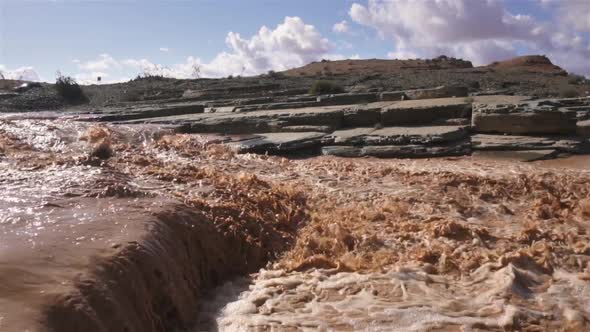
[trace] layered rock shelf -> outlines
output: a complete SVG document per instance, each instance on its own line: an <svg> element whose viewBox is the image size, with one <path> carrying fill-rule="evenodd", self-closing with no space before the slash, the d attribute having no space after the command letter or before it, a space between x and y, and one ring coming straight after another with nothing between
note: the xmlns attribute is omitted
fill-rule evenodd
<svg viewBox="0 0 590 332"><path fill-rule="evenodd" d="M352 104L295 108L264 109L264 104L256 106L256 110L246 110L237 106L227 106L220 110L203 112L203 108L194 105L177 107L169 106L147 111L140 119L141 109L113 118L109 114L97 116L101 120L121 120L128 116L123 122L129 124L147 123L175 127L177 132L206 135L221 135L230 147L241 153L279 154L334 155L350 157L374 156L384 158L392 157L415 158L469 154L473 151L503 151L548 150L564 153L588 153L588 122L587 117L590 112L590 98L532 100L523 96L488 95L482 96L386 101ZM348 102L367 99L370 94L348 94L344 97L330 96L318 99L342 98ZM270 108L276 104L265 104Z"/></svg>

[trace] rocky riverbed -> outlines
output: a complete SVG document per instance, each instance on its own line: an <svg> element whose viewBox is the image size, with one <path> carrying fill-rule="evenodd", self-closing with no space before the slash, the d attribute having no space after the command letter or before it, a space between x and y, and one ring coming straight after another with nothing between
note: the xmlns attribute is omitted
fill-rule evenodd
<svg viewBox="0 0 590 332"><path fill-rule="evenodd" d="M544 57L522 58L474 69L469 62L444 57L431 61L383 61L318 63L269 77L184 81L145 77L118 86L86 87L87 105L70 105L59 99L46 84L23 93L5 93L0 102L0 318L1 331L449 331L585 331L590 329L590 134L590 97L549 98L548 86L569 80L565 72ZM363 67L362 77L351 75L334 80L346 83L345 93L311 95L302 87L313 79L305 76L321 66L335 73ZM374 71L410 77L397 87ZM586 85L575 83L582 96Z"/></svg>
<svg viewBox="0 0 590 332"><path fill-rule="evenodd" d="M487 155L421 159L353 159L330 156L296 159L239 152L216 135L180 134L153 124L95 124L60 114L14 115L0 120L2 185L1 322L4 330L168 330L175 328L205 330L448 330L587 330L589 317L588 304L590 189L589 159L584 156L529 163Z"/></svg>

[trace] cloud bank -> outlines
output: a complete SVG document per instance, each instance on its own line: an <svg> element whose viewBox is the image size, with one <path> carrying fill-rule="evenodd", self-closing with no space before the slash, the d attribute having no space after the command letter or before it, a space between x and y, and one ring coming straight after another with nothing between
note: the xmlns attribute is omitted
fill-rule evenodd
<svg viewBox="0 0 590 332"><path fill-rule="evenodd" d="M323 36L314 25L308 24L300 17L285 17L283 21L274 27L262 26L253 36L244 36L236 32L229 32L225 37L226 49L207 61L195 56L189 56L178 62L170 64L161 64L147 58L116 58L107 53L100 54L95 59L73 60L78 72L73 76L82 84L93 84L100 75L103 84L125 81L140 74L165 76L179 78L212 77L224 77L230 75L257 75L271 70L280 71L323 59L341 59L354 57L335 54L334 49L347 49L354 53L358 52L354 44L358 40L361 27L375 32L390 48L387 56L391 58L431 58L443 54L470 60L477 66L523 54L545 54L555 63L569 71L590 76L590 6L586 1L574 0L529 0L527 8L534 8L547 14L544 19L508 10L504 0L373 0L362 1L358 0L349 7L348 15L351 19L338 21L332 27L333 34L342 37L335 43ZM0 66L5 77L39 80L39 76L32 67L23 67L10 70ZM159 47L160 52L171 52L168 47ZM386 54L375 54L376 58Z"/></svg>
<svg viewBox="0 0 590 332"><path fill-rule="evenodd" d="M35 81L40 81L40 77L33 67L29 66L25 66L14 69L9 69L4 66L0 64L0 72L3 78L8 79L18 80Z"/></svg>
<svg viewBox="0 0 590 332"><path fill-rule="evenodd" d="M101 76L105 83L121 81L128 79L125 73L134 72L149 75L159 75L178 78L213 77L222 77L230 75L256 75L272 70L279 71L306 64L310 62L324 58L335 59L345 57L330 53L335 46L312 25L306 24L300 17L286 17L283 22L279 24L273 29L262 26L256 34L248 38L242 37L239 33L229 32L225 40L228 50L220 53L213 58L210 62L206 62L197 57L187 57L184 62L170 65L164 65L153 62L146 58L138 59L115 59L108 54L100 54L97 59L76 63L81 72L75 76L81 83L90 84L96 82L96 76Z"/></svg>
<svg viewBox="0 0 590 332"><path fill-rule="evenodd" d="M582 37L581 32L590 30L590 5L582 1L572 0L541 0L540 5L549 6L554 15L551 21L540 21L532 16L514 13L507 10L503 1L497 0L420 0L369 0L367 4L354 3L349 10L349 17L357 24L374 29L382 39L392 41L393 49L388 56L395 58L428 58L443 54L469 59L477 65L487 64L495 60L516 56L520 52L537 53L546 54L558 64L570 70L590 75L590 42Z"/></svg>

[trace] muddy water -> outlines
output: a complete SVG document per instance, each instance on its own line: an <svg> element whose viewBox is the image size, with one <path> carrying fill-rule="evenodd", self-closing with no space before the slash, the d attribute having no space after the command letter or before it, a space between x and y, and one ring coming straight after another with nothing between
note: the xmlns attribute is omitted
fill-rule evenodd
<svg viewBox="0 0 590 332"><path fill-rule="evenodd" d="M43 307L58 307L63 317L83 317L68 306L51 302L55 295L76 292L80 273L94 281L83 284L93 300L84 302L104 321L103 329L127 326L131 330L164 329L199 323L193 330L250 331L357 331L424 331L587 330L590 319L590 169L587 157L577 156L561 160L526 163L472 157L413 160L344 159L328 157L295 160L255 155L236 155L215 136L175 135L166 129L147 126L94 125L53 114L0 119L0 280L0 323L14 327L31 318L43 323ZM98 262L106 262L131 242L147 248L139 257L142 265L121 269L128 277L92 273ZM101 277L110 287L107 293L87 290ZM102 303L97 296L111 299L95 309L91 303ZM134 285L141 285L141 291L127 292ZM184 220L179 228L174 220Z"/></svg>
<svg viewBox="0 0 590 332"><path fill-rule="evenodd" d="M586 331L590 315L590 265L588 239L590 228L590 166L584 162L588 157L575 157L571 159L523 163L507 160L464 158L410 161L404 160L335 160L323 158L290 165L304 177L317 205L310 224L302 229L295 247L270 268L260 270L248 283L244 281L228 283L214 292L209 304L200 314L201 325L194 330L247 331L491 331L520 330L534 331L557 330Z"/></svg>

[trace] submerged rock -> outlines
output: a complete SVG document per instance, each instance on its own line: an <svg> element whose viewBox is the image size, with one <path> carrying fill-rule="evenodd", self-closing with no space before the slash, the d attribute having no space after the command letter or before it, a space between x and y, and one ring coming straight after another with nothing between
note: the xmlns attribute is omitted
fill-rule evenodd
<svg viewBox="0 0 590 332"><path fill-rule="evenodd" d="M414 144L404 145L369 145L360 147L350 146L328 146L322 147L321 151L323 155L330 155L344 157L363 157L368 156L382 158L424 158L448 156L458 156L470 154L471 148L468 141L463 141L442 145L418 145Z"/></svg>
<svg viewBox="0 0 590 332"><path fill-rule="evenodd" d="M239 153L245 153L249 152L258 153L268 153L273 154L298 151L315 147L317 147L321 144L321 140L325 134L321 132L295 132L291 133L270 133L255 135L257 137L255 138L228 144Z"/></svg>

